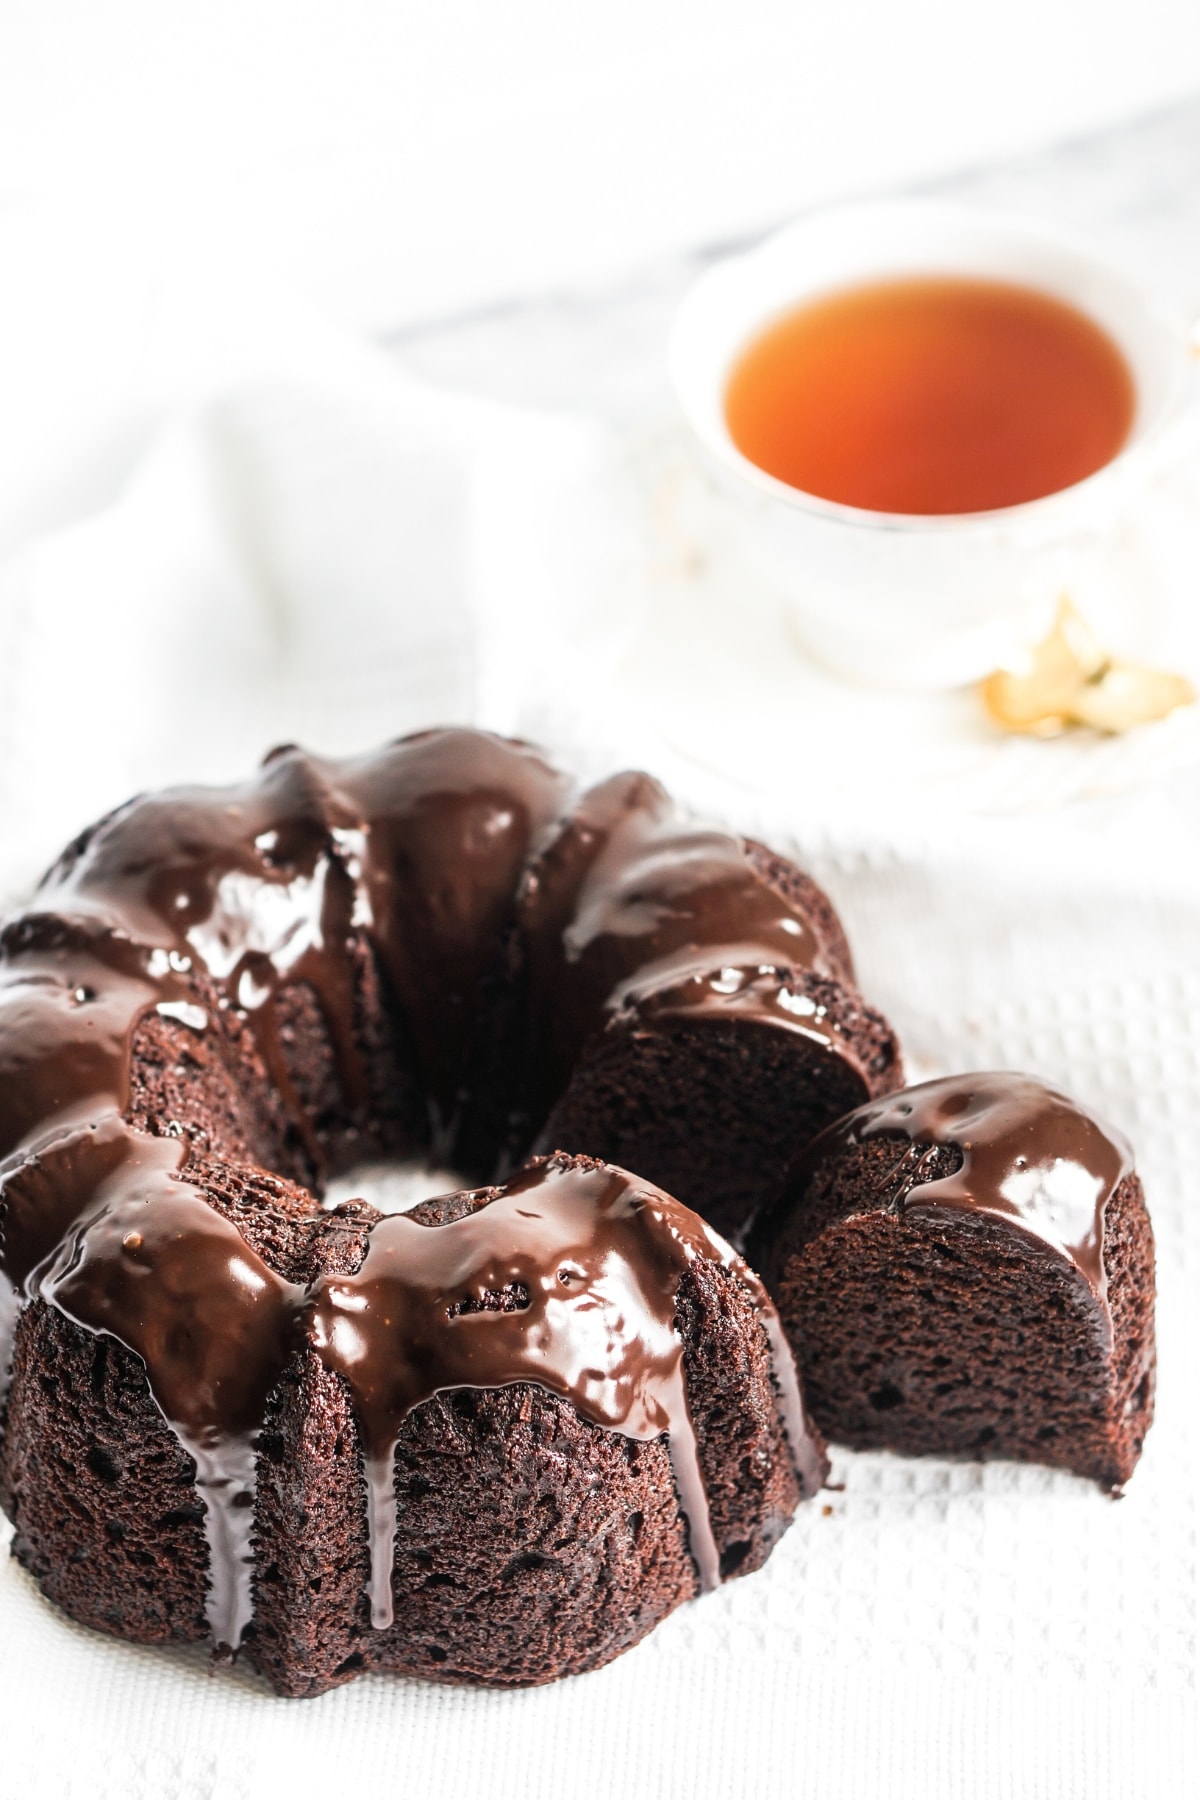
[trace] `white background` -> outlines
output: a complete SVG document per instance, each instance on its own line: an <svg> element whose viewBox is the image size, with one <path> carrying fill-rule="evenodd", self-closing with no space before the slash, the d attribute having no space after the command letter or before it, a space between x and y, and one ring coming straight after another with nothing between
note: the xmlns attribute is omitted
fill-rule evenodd
<svg viewBox="0 0 1200 1800"><path fill-rule="evenodd" d="M0 212L55 195L99 215L127 211L147 236L185 226L225 255L259 254L342 318L378 326L634 267L671 249L753 231L821 198L911 180L1034 147L1162 104L1200 87L1200 7L1190 0L641 0L201 0L4 0L0 7Z"/></svg>

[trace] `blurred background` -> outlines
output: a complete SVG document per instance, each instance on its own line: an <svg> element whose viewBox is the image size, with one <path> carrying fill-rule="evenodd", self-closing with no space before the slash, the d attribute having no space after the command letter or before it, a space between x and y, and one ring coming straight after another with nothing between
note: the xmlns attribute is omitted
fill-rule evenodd
<svg viewBox="0 0 1200 1800"><path fill-rule="evenodd" d="M55 197L102 211L126 208L147 235L181 224L236 253L251 250L338 318L376 331L553 287L616 279L667 253L759 231L815 202L1004 159L1172 103L1200 85L1200 12L1187 0L1010 0L1003 8L956 0L842 0L614 0L593 8L547 0L208 0L200 7L146 0L8 0L0 13L0 203L5 213Z"/></svg>
<svg viewBox="0 0 1200 1800"><path fill-rule="evenodd" d="M917 189L1042 216L1088 233L1183 317L1200 304L1200 11L1187 0L1014 0L1001 11L951 0L856 0L841 6L617 0L601 9L517 0L506 5L246 0L177 7L148 0L10 0L0 13L0 811L20 879L112 791L174 778L233 775L269 738L299 736L335 749L451 713L666 764L676 756L743 793L766 767L808 755L847 695L815 683L716 542L665 374L665 335L682 294L711 258L822 202ZM972 805L1081 791L1076 749L1030 763L1015 744L978 779L981 723L963 705L907 711L880 700L866 733L907 747L915 777L969 775ZM607 721L547 712L546 692L580 666L618 676L622 706ZM206 695L205 734L172 731L182 681ZM1125 749L1087 764L1103 787L1146 759ZM684 616L695 625L693 666L670 674ZM728 617L743 621L741 667L725 668ZM1193 552L1174 543L1167 558L1178 572ZM1150 740L1176 760L1171 728Z"/></svg>

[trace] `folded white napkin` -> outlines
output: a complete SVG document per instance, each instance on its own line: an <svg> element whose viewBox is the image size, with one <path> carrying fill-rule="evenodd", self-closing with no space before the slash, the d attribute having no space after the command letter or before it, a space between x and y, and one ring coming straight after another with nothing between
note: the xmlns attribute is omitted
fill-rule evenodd
<svg viewBox="0 0 1200 1800"><path fill-rule="evenodd" d="M14 892L73 830L129 792L174 781L225 781L249 770L272 742L297 741L330 753L358 748L432 721L487 716L504 726L520 712L520 684L569 675L572 637L603 618L602 639L615 646L635 588L620 566L630 561L627 533L606 531L620 472L604 430L584 418L538 416L427 390L370 350L338 337L296 309L289 336L266 344L252 375L218 368L207 393L191 395L146 432L139 452L111 451L111 490L100 505L43 502L53 525L13 534L0 561L0 892ZM255 312L242 323L254 344Z"/></svg>

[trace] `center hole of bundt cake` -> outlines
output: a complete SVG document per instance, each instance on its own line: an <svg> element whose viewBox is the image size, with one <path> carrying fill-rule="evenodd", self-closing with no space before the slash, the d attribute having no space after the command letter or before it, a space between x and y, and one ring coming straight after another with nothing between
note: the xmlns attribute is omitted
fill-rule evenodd
<svg viewBox="0 0 1200 1800"><path fill-rule="evenodd" d="M394 1214L412 1211L426 1202L431 1203L422 1219L423 1223L447 1223L471 1210L470 1197L471 1184L458 1171L418 1161L406 1162L366 1162L329 1181L323 1203L329 1209L353 1200L366 1200L381 1212ZM451 1320L473 1313L512 1313L525 1311L530 1305L530 1291L523 1282L513 1281L498 1287L482 1287L447 1306L446 1317ZM558 1271L558 1280L568 1285L579 1272L566 1265Z"/></svg>
<svg viewBox="0 0 1200 1800"><path fill-rule="evenodd" d="M334 1176L328 1181L323 1198L323 1206L329 1211L350 1200L366 1200L380 1212L390 1214L407 1212L424 1200L474 1185L458 1171L413 1159L406 1161L366 1161Z"/></svg>

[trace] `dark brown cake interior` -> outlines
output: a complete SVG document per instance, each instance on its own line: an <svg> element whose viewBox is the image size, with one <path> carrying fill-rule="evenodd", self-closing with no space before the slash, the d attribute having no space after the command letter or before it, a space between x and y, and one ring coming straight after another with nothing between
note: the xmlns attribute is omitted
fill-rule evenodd
<svg viewBox="0 0 1200 1800"><path fill-rule="evenodd" d="M817 975L796 973L792 992L812 999L841 1034L851 1054L832 1056L826 1045L763 1026L633 1016L617 1020L583 1056L566 1091L537 1138L538 1150L561 1144L637 1170L697 1210L734 1243L740 1243L752 1219L776 1198L793 1155L834 1120L901 1077L895 1040L882 1018L845 987Z"/></svg>

